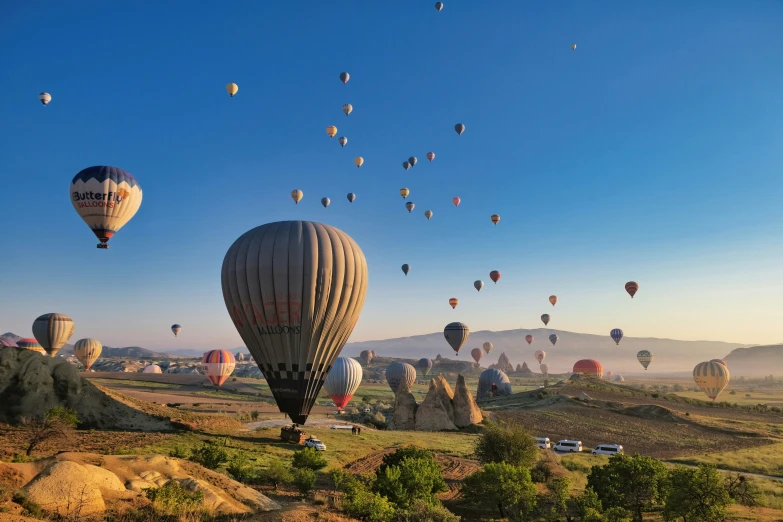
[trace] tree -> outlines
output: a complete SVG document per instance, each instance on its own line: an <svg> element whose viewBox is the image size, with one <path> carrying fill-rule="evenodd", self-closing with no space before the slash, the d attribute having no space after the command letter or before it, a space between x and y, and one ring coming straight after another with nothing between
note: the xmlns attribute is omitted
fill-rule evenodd
<svg viewBox="0 0 783 522"><path fill-rule="evenodd" d="M570 481L567 477L553 478L548 485L548 492L537 495L537 513L543 520L560 522L563 518L570 521L568 506Z"/></svg>
<svg viewBox="0 0 783 522"><path fill-rule="evenodd" d="M407 457L398 464L386 467L376 475L376 479L373 488L375 492L385 497L397 507L405 509L410 507L417 499L430 503L437 502L435 494L449 490L443 478L441 468L429 453L426 458L417 458Z"/></svg>
<svg viewBox="0 0 783 522"><path fill-rule="evenodd" d="M46 411L42 417L26 417L22 419L22 425L27 429L29 442L25 455L30 456L33 450L42 443L48 440L55 439L67 439L71 437L75 429L79 423L78 417L76 412L63 406L57 406Z"/></svg>
<svg viewBox="0 0 783 522"><path fill-rule="evenodd" d="M497 508L501 518L508 516L510 508L516 508L521 512L526 514L534 508L536 503L536 488L532 481L528 470L502 462L496 463L492 462L485 465L482 470L467 477L463 482L461 492L464 502L476 506Z"/></svg>
<svg viewBox="0 0 783 522"><path fill-rule="evenodd" d="M325 468L328 464L326 458L314 448L310 447L307 447L294 453L292 464L293 467L299 469L309 469L315 471Z"/></svg>
<svg viewBox="0 0 783 522"><path fill-rule="evenodd" d="M756 507L760 505L761 490L752 480L741 474L731 473L725 476L725 486L731 499L737 503L747 507Z"/></svg>
<svg viewBox="0 0 783 522"><path fill-rule="evenodd" d="M665 501L663 515L665 520L673 521L681 518L689 522L716 522L724 520L726 509L732 502L724 480L713 465L700 465L697 470L680 466L675 467L669 474L669 486Z"/></svg>
<svg viewBox="0 0 783 522"><path fill-rule="evenodd" d="M213 470L229 460L229 455L225 448L225 442L211 440L203 443L201 447L192 450L189 460L197 463L209 469Z"/></svg>
<svg viewBox="0 0 783 522"><path fill-rule="evenodd" d="M293 483L299 492L303 495L305 495L311 491L315 485L317 477L314 470L307 468L299 468L294 470L293 477Z"/></svg>
<svg viewBox="0 0 783 522"><path fill-rule="evenodd" d="M514 466L530 467L537 460L539 452L533 437L529 435L521 425L490 423L477 440L474 451L477 458L483 463L500 463L504 462Z"/></svg>
<svg viewBox="0 0 783 522"><path fill-rule="evenodd" d="M279 485L290 483L293 479L291 472L280 460L272 460L267 468L260 473L258 478L259 482L271 485L276 490Z"/></svg>
<svg viewBox="0 0 783 522"><path fill-rule="evenodd" d="M434 460L431 452L428 450L414 446L406 446L397 449L395 452L387 454L383 456L381 465L376 470L376 476L379 476L384 473L386 468L399 465L404 459L417 459Z"/></svg>
<svg viewBox="0 0 783 522"><path fill-rule="evenodd" d="M618 454L611 457L605 466L593 466L588 476L587 486L594 490L606 510L615 507L620 507L633 512L633 521L640 522L644 519L642 513L653 505L660 503L665 495L667 469L662 462L652 458L639 455L629 456L625 454Z"/></svg>

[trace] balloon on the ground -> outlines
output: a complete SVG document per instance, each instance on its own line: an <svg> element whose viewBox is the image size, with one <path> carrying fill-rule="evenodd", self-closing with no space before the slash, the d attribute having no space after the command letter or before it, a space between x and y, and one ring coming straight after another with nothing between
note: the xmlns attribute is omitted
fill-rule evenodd
<svg viewBox="0 0 783 522"><path fill-rule="evenodd" d="M365 257L356 242L344 232L328 225L304 221L282 221L259 226L240 236L229 249L224 258L221 277L224 300L232 321L267 381L281 411L289 415L293 423L304 424L319 393L328 372L357 323L366 295L368 275Z"/></svg>
<svg viewBox="0 0 783 522"><path fill-rule="evenodd" d="M495 226L500 221L500 217L498 214L495 214L491 215L491 220Z"/></svg>
<svg viewBox="0 0 783 522"><path fill-rule="evenodd" d="M150 364L143 369L142 373L149 374L163 374L162 370L160 366L156 364Z"/></svg>
<svg viewBox="0 0 783 522"><path fill-rule="evenodd" d="M451 322L444 329L444 337L448 343L457 354L468 338L470 333L468 326L460 322Z"/></svg>
<svg viewBox="0 0 783 522"><path fill-rule="evenodd" d="M297 203L302 200L303 196L303 191L296 189L291 192L291 197L295 203L295 204L299 204Z"/></svg>
<svg viewBox="0 0 783 522"><path fill-rule="evenodd" d="M456 132L460 135L465 131L465 125L460 123L457 123L454 128Z"/></svg>
<svg viewBox="0 0 783 522"><path fill-rule="evenodd" d="M408 188L401 188L399 192L401 196L404 200L410 193L410 192Z"/></svg>
<svg viewBox="0 0 783 522"><path fill-rule="evenodd" d="M357 167L358 168L362 166L364 162L364 161L363 157L359 156L358 156L354 159L354 163Z"/></svg>
<svg viewBox="0 0 783 522"><path fill-rule="evenodd" d="M650 364L653 360L653 355L650 351L646 350L640 350L637 354L637 359L646 371Z"/></svg>
<svg viewBox="0 0 783 522"><path fill-rule="evenodd" d="M430 210L426 210L424 214L428 221L429 220L430 220L433 215L433 212Z"/></svg>
<svg viewBox="0 0 783 522"><path fill-rule="evenodd" d="M424 376L427 376L433 366L433 361L428 358L421 358L417 363L416 367L423 372Z"/></svg>
<svg viewBox="0 0 783 522"><path fill-rule="evenodd" d="M202 370L206 377L217 387L221 386L229 377L233 372L236 365L236 361L233 355L226 350L212 350L205 353L201 361Z"/></svg>
<svg viewBox="0 0 783 522"><path fill-rule="evenodd" d="M39 101L45 106L49 103L51 102L52 98L50 94L45 92L43 92L39 94Z"/></svg>
<svg viewBox="0 0 783 522"><path fill-rule="evenodd" d="M490 368L481 372L477 387L477 398L482 399L493 395L500 396L511 395L512 391L510 380L504 372L494 368Z"/></svg>
<svg viewBox="0 0 783 522"><path fill-rule="evenodd" d="M455 309L459 302L457 298L450 298L449 301L449 303L453 309Z"/></svg>
<svg viewBox="0 0 783 522"><path fill-rule="evenodd" d="M23 338L17 341L17 347L37 352L45 356L46 352L39 342L34 338Z"/></svg>
<svg viewBox="0 0 783 522"><path fill-rule="evenodd" d="M350 74L346 72L341 72L339 77L343 84L345 84L349 81L350 77Z"/></svg>
<svg viewBox="0 0 783 522"><path fill-rule="evenodd" d="M623 336L623 332L620 328L616 328L612 330L611 329L610 336L616 343L618 346Z"/></svg>
<svg viewBox="0 0 783 522"><path fill-rule="evenodd" d="M0 337L0 347L19 347L18 344L11 339L3 337Z"/></svg>
<svg viewBox="0 0 783 522"><path fill-rule="evenodd" d="M327 126L326 131L327 135L331 138L332 138L337 134L338 130L336 126Z"/></svg>
<svg viewBox="0 0 783 522"><path fill-rule="evenodd" d="M549 340L554 347L559 339L558 335L554 334L550 334L549 336Z"/></svg>
<svg viewBox="0 0 783 522"><path fill-rule="evenodd" d="M338 138L338 142L343 148L348 142L348 141L347 137L343 137L345 136Z"/></svg>
<svg viewBox="0 0 783 522"><path fill-rule="evenodd" d="M435 153L433 152L428 152L426 156L429 161L431 162L433 161L435 157Z"/></svg>
<svg viewBox="0 0 783 522"><path fill-rule="evenodd" d="M452 202L456 208L457 207L458 207L461 201L462 200L458 197L454 197L452 198Z"/></svg>
<svg viewBox="0 0 783 522"><path fill-rule="evenodd" d="M96 339L90 338L85 338L77 341L74 345L74 355L87 371L89 370L96 360L99 358L102 351L102 343Z"/></svg>
<svg viewBox="0 0 783 522"><path fill-rule="evenodd" d="M405 205L406 208L410 214L415 207L415 204L412 202L407 202Z"/></svg>
<svg viewBox="0 0 783 522"><path fill-rule="evenodd" d="M479 363L482 357L484 352L479 348L475 348L471 350L471 355L477 363Z"/></svg>
<svg viewBox="0 0 783 522"><path fill-rule="evenodd" d="M603 377L603 370L602 366L598 361L590 359L584 359L576 362L573 367L573 373L578 374L599 378Z"/></svg>
<svg viewBox="0 0 783 522"><path fill-rule="evenodd" d="M639 284L633 281L630 281L625 284L625 288L628 294L633 298L634 296L637 292L639 288Z"/></svg>
<svg viewBox="0 0 783 522"><path fill-rule="evenodd" d="M226 90L230 96L231 97L233 97L238 91L238 85L235 83L230 83L226 85Z"/></svg>
<svg viewBox="0 0 783 522"><path fill-rule="evenodd" d="M534 354L535 359L541 364L545 358L547 353L541 350L537 350Z"/></svg>
<svg viewBox="0 0 783 522"><path fill-rule="evenodd" d="M550 315L548 314L542 314L541 319L545 326L548 325L548 324L550 320Z"/></svg>
<svg viewBox="0 0 783 522"><path fill-rule="evenodd" d="M693 377L694 381L697 385L708 397L714 401L726 387L730 380L730 374L727 366L718 362L710 361L697 364L693 371Z"/></svg>
<svg viewBox="0 0 783 522"><path fill-rule="evenodd" d="M484 285L483 281L479 280L475 280L473 285L474 287L477 291L481 291Z"/></svg>
<svg viewBox="0 0 783 522"><path fill-rule="evenodd" d="M70 194L73 207L101 242L97 248L108 248L108 241L137 213L142 201L142 190L137 180L129 173L119 168L107 166L94 166L82 170L74 176L70 186Z"/></svg>
<svg viewBox="0 0 783 522"><path fill-rule="evenodd" d="M525 339L526 341L529 345L532 344L533 340L534 340L534 336L529 334L525 336Z"/></svg>
<svg viewBox="0 0 783 522"><path fill-rule="evenodd" d="M324 208L328 207L330 204L330 198L326 197L324 197L321 199L321 203Z"/></svg>
<svg viewBox="0 0 783 522"><path fill-rule="evenodd" d="M32 330L34 336L49 356L54 357L61 348L70 338L74 331L74 324L71 318L63 314L57 313L48 313L40 316L33 322Z"/></svg>
<svg viewBox="0 0 783 522"><path fill-rule="evenodd" d="M353 203L354 202L356 198L356 194L354 193L348 193L347 196L348 201L351 203Z"/></svg>
<svg viewBox="0 0 783 522"><path fill-rule="evenodd" d="M336 359L324 383L325 390L332 400L337 408L341 410L348 404L361 383L363 372L362 368L358 361L352 358L341 356Z"/></svg>
<svg viewBox="0 0 783 522"><path fill-rule="evenodd" d="M353 108L351 104L345 104L342 106L342 110L346 116L348 115L352 112Z"/></svg>
<svg viewBox="0 0 783 522"><path fill-rule="evenodd" d="M492 270L489 275L491 280L495 283L501 278L501 273L496 270Z"/></svg>
<svg viewBox="0 0 783 522"><path fill-rule="evenodd" d="M181 325L177 324L175 324L171 326L171 329L175 336L176 338L182 329Z"/></svg>
<svg viewBox="0 0 783 522"><path fill-rule="evenodd" d="M554 307L558 299L556 295L552 295L549 297L549 301Z"/></svg>
<svg viewBox="0 0 783 522"><path fill-rule="evenodd" d="M482 346L482 347L487 354L491 352L494 347L493 343L489 342L484 342Z"/></svg>
<svg viewBox="0 0 783 522"><path fill-rule="evenodd" d="M401 268L405 275L406 275L406 277L410 270L410 265L408 264L403 264Z"/></svg>
<svg viewBox="0 0 783 522"><path fill-rule="evenodd" d="M410 389L410 386L415 382L416 376L416 371L414 367L408 363L394 362L387 367L385 374L387 382L394 394L396 394L401 385L404 384L406 388Z"/></svg>

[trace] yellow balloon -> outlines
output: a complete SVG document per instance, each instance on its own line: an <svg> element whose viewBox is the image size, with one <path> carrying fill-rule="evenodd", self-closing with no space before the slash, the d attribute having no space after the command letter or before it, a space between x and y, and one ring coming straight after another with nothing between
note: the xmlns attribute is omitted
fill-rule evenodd
<svg viewBox="0 0 783 522"><path fill-rule="evenodd" d="M299 204L298 203L303 197L303 193L302 191L297 189L298 190L293 190L291 193L291 198L294 200L295 204Z"/></svg>
<svg viewBox="0 0 783 522"><path fill-rule="evenodd" d="M361 156L357 156L354 160L354 163L357 167L358 168L362 166L364 162L364 160Z"/></svg>
<svg viewBox="0 0 783 522"><path fill-rule="evenodd" d="M405 199L410 193L409 189L405 188L401 188L399 192L401 196Z"/></svg>
<svg viewBox="0 0 783 522"><path fill-rule="evenodd" d="M707 396L714 401L718 396L726 387L730 380L730 374L727 366L718 362L712 361L699 363L693 370L693 378L698 387L704 391Z"/></svg>
<svg viewBox="0 0 783 522"><path fill-rule="evenodd" d="M230 83L225 87L228 93L232 98L238 91L238 85L234 83Z"/></svg>
<svg viewBox="0 0 783 522"><path fill-rule="evenodd" d="M571 48L573 49L571 50L575 50L577 47L577 45L576 44L572 44Z"/></svg>
<svg viewBox="0 0 783 522"><path fill-rule="evenodd" d="M326 129L326 133L328 134L330 138L332 138L337 134L338 130L336 126L328 126Z"/></svg>

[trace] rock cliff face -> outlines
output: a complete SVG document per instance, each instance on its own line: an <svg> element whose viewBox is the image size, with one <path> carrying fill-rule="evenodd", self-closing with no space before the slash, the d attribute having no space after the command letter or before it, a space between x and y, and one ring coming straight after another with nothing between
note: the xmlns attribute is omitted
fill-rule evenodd
<svg viewBox="0 0 783 522"><path fill-rule="evenodd" d="M468 390L463 375L458 375L455 393L441 373L430 381L429 390L423 402L417 407L413 396L407 388L400 388L396 394L394 412L389 429L400 430L437 431L451 431L477 424L483 420L481 412Z"/></svg>
<svg viewBox="0 0 783 522"><path fill-rule="evenodd" d="M498 364L490 365L489 368L497 369L507 374L514 372L514 366L510 362L510 361L504 352L499 355Z"/></svg>

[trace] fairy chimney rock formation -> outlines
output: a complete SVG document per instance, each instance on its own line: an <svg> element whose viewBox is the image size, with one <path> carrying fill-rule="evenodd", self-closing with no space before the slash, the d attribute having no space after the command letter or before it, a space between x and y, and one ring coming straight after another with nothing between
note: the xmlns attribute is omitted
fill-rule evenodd
<svg viewBox="0 0 783 522"><path fill-rule="evenodd" d="M406 382L402 381L395 397L394 410L393 416L389 428L393 430L415 430L415 417L418 406L415 399Z"/></svg>
<svg viewBox="0 0 783 522"><path fill-rule="evenodd" d="M499 370L507 374L514 372L514 366L510 362L505 352L500 354L498 360L498 364L490 365L489 368L494 368Z"/></svg>
<svg viewBox="0 0 783 522"><path fill-rule="evenodd" d="M524 361L523 364L520 370L518 371L524 376L534 376L534 374L527 365Z"/></svg>
<svg viewBox="0 0 783 522"><path fill-rule="evenodd" d="M483 419L481 411L478 407L473 396L468 389L464 378L461 374L457 376L456 389L453 400L454 412L454 424L459 428L464 428L474 424L479 424Z"/></svg>
<svg viewBox="0 0 783 522"><path fill-rule="evenodd" d="M438 385L437 380L432 378L427 395L422 403L416 412L415 427L416 431L435 431L458 430L453 421L453 407L449 402L452 412L452 418L442 401L442 391Z"/></svg>

